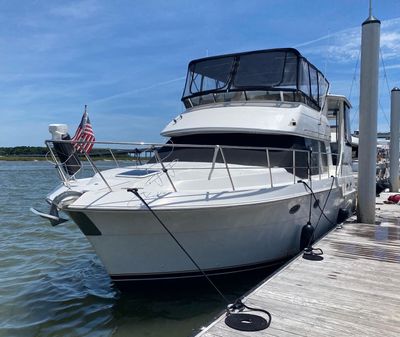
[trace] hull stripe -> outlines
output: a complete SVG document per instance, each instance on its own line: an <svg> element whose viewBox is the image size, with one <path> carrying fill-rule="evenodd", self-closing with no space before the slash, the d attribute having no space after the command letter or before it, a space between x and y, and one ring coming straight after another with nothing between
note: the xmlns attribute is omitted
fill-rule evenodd
<svg viewBox="0 0 400 337"><path fill-rule="evenodd" d="M157 273L143 274L111 274L110 276L114 282L119 282L153 280L163 280L180 279L197 278L204 277L200 272L196 271L192 271L188 272ZM217 276L249 271L260 269L268 267L272 267L276 265L281 264L291 257L287 257L287 258L274 261L265 262L254 264L220 269L206 270L205 273L209 276Z"/></svg>

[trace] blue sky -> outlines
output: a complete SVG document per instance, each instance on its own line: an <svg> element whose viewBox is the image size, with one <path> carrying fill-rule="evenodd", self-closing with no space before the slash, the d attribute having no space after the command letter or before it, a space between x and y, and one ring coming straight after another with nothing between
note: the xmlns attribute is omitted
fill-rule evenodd
<svg viewBox="0 0 400 337"><path fill-rule="evenodd" d="M81 1L0 1L0 146L43 145L44 139L50 138L47 128L49 123L68 123L72 135L81 119L84 104L88 104L91 121L98 140L145 141L160 141L159 132L170 119L184 110L180 101L188 62L192 59L231 52L282 47L297 47L301 53L324 72L331 84L331 92L350 96L356 113L358 108L359 88L357 63L360 39L360 24L368 17L368 0L324 0L172 1L85 0ZM400 0L374 0L373 13L382 21L381 48L386 69L386 78L381 63L380 84L379 130L389 130L390 104L388 87L400 86ZM357 128L358 116L353 114L353 128Z"/></svg>

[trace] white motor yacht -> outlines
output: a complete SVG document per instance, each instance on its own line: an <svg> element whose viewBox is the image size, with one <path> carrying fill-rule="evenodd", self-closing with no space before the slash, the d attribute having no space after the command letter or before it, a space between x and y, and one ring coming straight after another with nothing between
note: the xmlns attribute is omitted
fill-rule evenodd
<svg viewBox="0 0 400 337"><path fill-rule="evenodd" d="M294 48L255 51L203 58L190 62L182 100L186 110L177 116L162 130L161 135L168 138L165 144L95 142L95 149L117 149L111 152L117 167L101 170L89 153L79 154L74 148L63 125L52 125L53 139L46 142L62 182L46 199L51 205L50 214L35 212L57 224L63 221L57 211L65 212L77 225L90 242L113 280L119 282L200 277L201 273L172 238L171 233L203 271L211 275L237 272L262 267L293 256L306 246L301 241L303 228L310 222L314 231L312 239L317 238L337 224L338 216L352 212L355 204L355 189L351 167L352 161L348 119L350 104L344 96L328 95L329 85L323 74ZM122 148L139 156L124 165L119 164L118 153ZM85 164L91 164L93 175L79 177ZM142 151L152 152L151 158L143 163L139 158ZM161 220L170 233L161 225L156 216ZM331 130L335 130L335 138L331 139Z"/></svg>

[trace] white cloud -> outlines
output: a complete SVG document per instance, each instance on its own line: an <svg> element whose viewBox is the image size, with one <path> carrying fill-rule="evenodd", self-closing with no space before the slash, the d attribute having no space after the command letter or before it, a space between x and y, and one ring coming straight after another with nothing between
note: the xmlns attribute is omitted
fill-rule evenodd
<svg viewBox="0 0 400 337"><path fill-rule="evenodd" d="M85 0L83 1L77 1L73 3L69 3L65 5L53 8L50 11L50 13L56 16L60 16L75 19L85 19L94 16L98 12L100 8L97 1L91 0Z"/></svg>
<svg viewBox="0 0 400 337"><path fill-rule="evenodd" d="M106 97L95 100L90 103L96 103L104 103L103 102L118 98L134 95L134 94L152 89L158 87L167 85L175 82L182 81L187 77L181 77L173 79L166 81L161 82L145 87L136 89L116 94Z"/></svg>
<svg viewBox="0 0 400 337"><path fill-rule="evenodd" d="M398 57L400 54L400 31L398 32L393 31L391 32L386 32L388 33L383 32L381 35L381 42L380 40L383 57L385 58L385 59Z"/></svg>
<svg viewBox="0 0 400 337"><path fill-rule="evenodd" d="M392 69L400 69L400 64L392 64L394 65L385 66L386 71L387 70Z"/></svg>
<svg viewBox="0 0 400 337"><path fill-rule="evenodd" d="M354 62L358 57L360 49L361 37L361 27L355 27L343 30L309 41L307 41L296 46L301 48L305 53L322 55L330 61L342 63ZM382 21L381 28L380 45L384 59L398 58L400 52L400 18L391 19Z"/></svg>
<svg viewBox="0 0 400 337"><path fill-rule="evenodd" d="M3 71L5 72L0 72L0 83L3 83L19 81L41 80L68 79L78 79L82 77L82 74L70 72L47 72L39 73L9 72Z"/></svg>

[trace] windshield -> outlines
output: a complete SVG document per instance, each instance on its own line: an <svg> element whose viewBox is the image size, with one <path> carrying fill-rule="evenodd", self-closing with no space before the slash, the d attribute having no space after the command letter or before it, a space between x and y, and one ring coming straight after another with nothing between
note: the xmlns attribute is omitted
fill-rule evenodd
<svg viewBox="0 0 400 337"><path fill-rule="evenodd" d="M267 50L210 57L190 62L182 100L188 108L195 105L236 100L249 100L254 99L296 101L303 102L314 108L319 110L326 95L329 84L320 71L311 64L294 49L274 49Z"/></svg>
<svg viewBox="0 0 400 337"><path fill-rule="evenodd" d="M214 90L223 89L227 87L233 67L234 63L234 57L226 57L228 58L223 58L194 63L191 68L190 71L191 76L186 80L190 83L187 83L188 89L188 94L194 94L207 91Z"/></svg>
<svg viewBox="0 0 400 337"><path fill-rule="evenodd" d="M291 55L288 56L286 52L272 52L266 57L265 53L251 54L241 56L237 71L233 83L233 87L246 89L251 87L260 88L272 88L285 87L296 88L296 76L297 58L295 58Z"/></svg>

